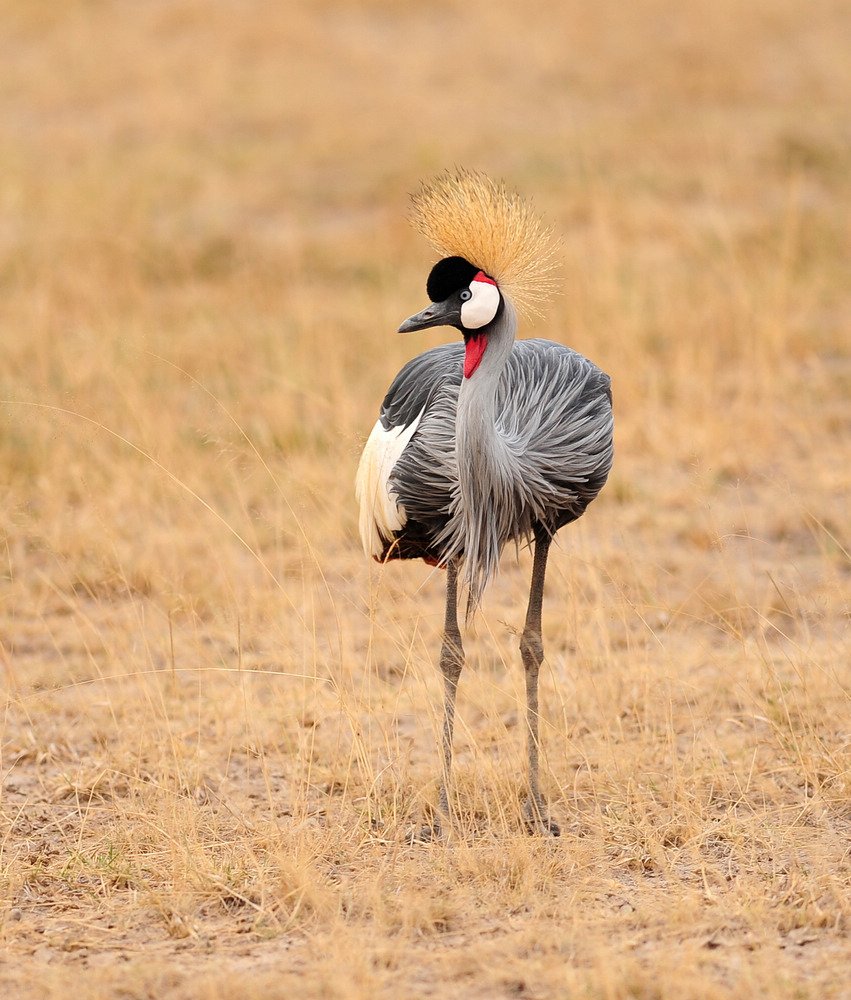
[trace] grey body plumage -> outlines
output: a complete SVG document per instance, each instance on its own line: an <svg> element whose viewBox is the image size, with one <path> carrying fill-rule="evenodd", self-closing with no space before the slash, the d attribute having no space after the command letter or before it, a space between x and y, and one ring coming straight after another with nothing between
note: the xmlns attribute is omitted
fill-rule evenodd
<svg viewBox="0 0 851 1000"><path fill-rule="evenodd" d="M400 537L388 543L386 556L406 558L406 534L431 559L444 565L453 557L465 556L465 575L471 606L477 606L506 544L531 541L536 521L550 534L581 515L605 483L612 461L612 420L610 379L578 352L551 341L533 339L515 342L495 392L495 437L503 446L486 452L474 444L465 470L471 502L464 504L455 445L457 403L462 380L463 343L441 345L413 359L398 373L385 398L380 417L386 427L400 426L421 414L417 430L390 473L389 491L404 508L408 519Z"/></svg>

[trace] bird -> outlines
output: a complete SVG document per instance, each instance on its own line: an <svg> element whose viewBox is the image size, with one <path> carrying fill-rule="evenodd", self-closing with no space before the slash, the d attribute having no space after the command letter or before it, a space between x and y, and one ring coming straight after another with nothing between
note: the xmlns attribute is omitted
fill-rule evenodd
<svg viewBox="0 0 851 1000"><path fill-rule="evenodd" d="M457 689L465 658L458 618L458 587L467 592L466 623L475 613L507 543L534 549L528 606L519 646L526 685L527 793L523 817L530 834L560 836L540 790L538 678L543 656L541 621L548 552L557 530L580 517L605 484L614 460L611 378L579 352L549 339L516 339L518 316L537 312L554 290L559 247L552 231L521 196L483 172L457 167L426 181L411 199L413 224L439 255L425 283L430 305L401 323L400 334L446 325L460 332L462 340L436 346L407 362L392 381L362 454L356 476L360 536L366 554L383 563L398 559L419 559L446 570L446 596L439 664L444 684L441 772L438 811L419 839L438 838L452 821L449 799Z"/></svg>

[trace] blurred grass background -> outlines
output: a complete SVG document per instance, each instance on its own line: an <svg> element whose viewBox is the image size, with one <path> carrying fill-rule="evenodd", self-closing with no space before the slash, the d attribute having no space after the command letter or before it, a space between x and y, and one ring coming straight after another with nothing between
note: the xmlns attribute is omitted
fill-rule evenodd
<svg viewBox="0 0 851 1000"><path fill-rule="evenodd" d="M851 127L850 8L839 1L558 3L214 0L4 0L0 5L0 508L4 546L0 636L4 681L1 905L7 996L64 994L71 970L83 996L405 995L667 997L843 995L849 951L849 543L851 391ZM566 834L555 847L526 840L519 825L522 682L515 632L521 627L529 563L508 557L468 643L471 668L462 680L457 785L460 843L409 851L403 834L435 798L441 578L424 566L369 567L357 543L352 475L384 390L404 360L450 333L396 337L398 322L422 306L430 253L406 224L407 195L422 179L456 163L490 172L531 198L564 239L563 293L528 334L555 338L589 355L614 377L617 466L601 499L562 539L548 581L543 702L548 794Z"/></svg>

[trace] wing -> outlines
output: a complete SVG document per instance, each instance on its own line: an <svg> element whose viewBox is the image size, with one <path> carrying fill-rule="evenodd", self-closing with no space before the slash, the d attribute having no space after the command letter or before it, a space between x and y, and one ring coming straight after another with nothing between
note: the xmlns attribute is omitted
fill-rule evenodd
<svg viewBox="0 0 851 1000"><path fill-rule="evenodd" d="M390 474L418 426L422 413L420 413L407 425L386 427L381 419L377 421L364 447L356 477L356 496L360 507L359 526L362 543L366 553L380 560L388 542L402 529L407 518L405 509L394 500L388 489Z"/></svg>
<svg viewBox="0 0 851 1000"><path fill-rule="evenodd" d="M457 395L461 380L464 349L462 342L432 348L408 362L396 376L383 401L379 418L365 446L357 474L356 491L360 507L360 533L365 552L378 559L423 557L433 562L442 557L436 541L446 523L453 489L457 481L454 444Z"/></svg>
<svg viewBox="0 0 851 1000"><path fill-rule="evenodd" d="M497 427L516 458L518 488L524 496L532 518L539 521L552 531L580 516L605 483L613 462L613 422L610 377L578 352L551 341L531 339L516 342L501 382L497 398Z"/></svg>

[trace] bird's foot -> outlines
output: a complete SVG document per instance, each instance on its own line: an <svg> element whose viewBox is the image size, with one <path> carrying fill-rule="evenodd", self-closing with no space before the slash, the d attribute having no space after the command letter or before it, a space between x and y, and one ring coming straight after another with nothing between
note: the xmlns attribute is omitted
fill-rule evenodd
<svg viewBox="0 0 851 1000"><path fill-rule="evenodd" d="M438 842L443 839L443 833L442 828L439 822L435 821L434 823L422 826L419 830L415 830L408 833L405 839L406 843L410 845Z"/></svg>
<svg viewBox="0 0 851 1000"><path fill-rule="evenodd" d="M560 837L560 828L558 824L547 816L542 803L536 803L531 798L526 801L524 809L524 820L528 833L533 836L553 838Z"/></svg>

